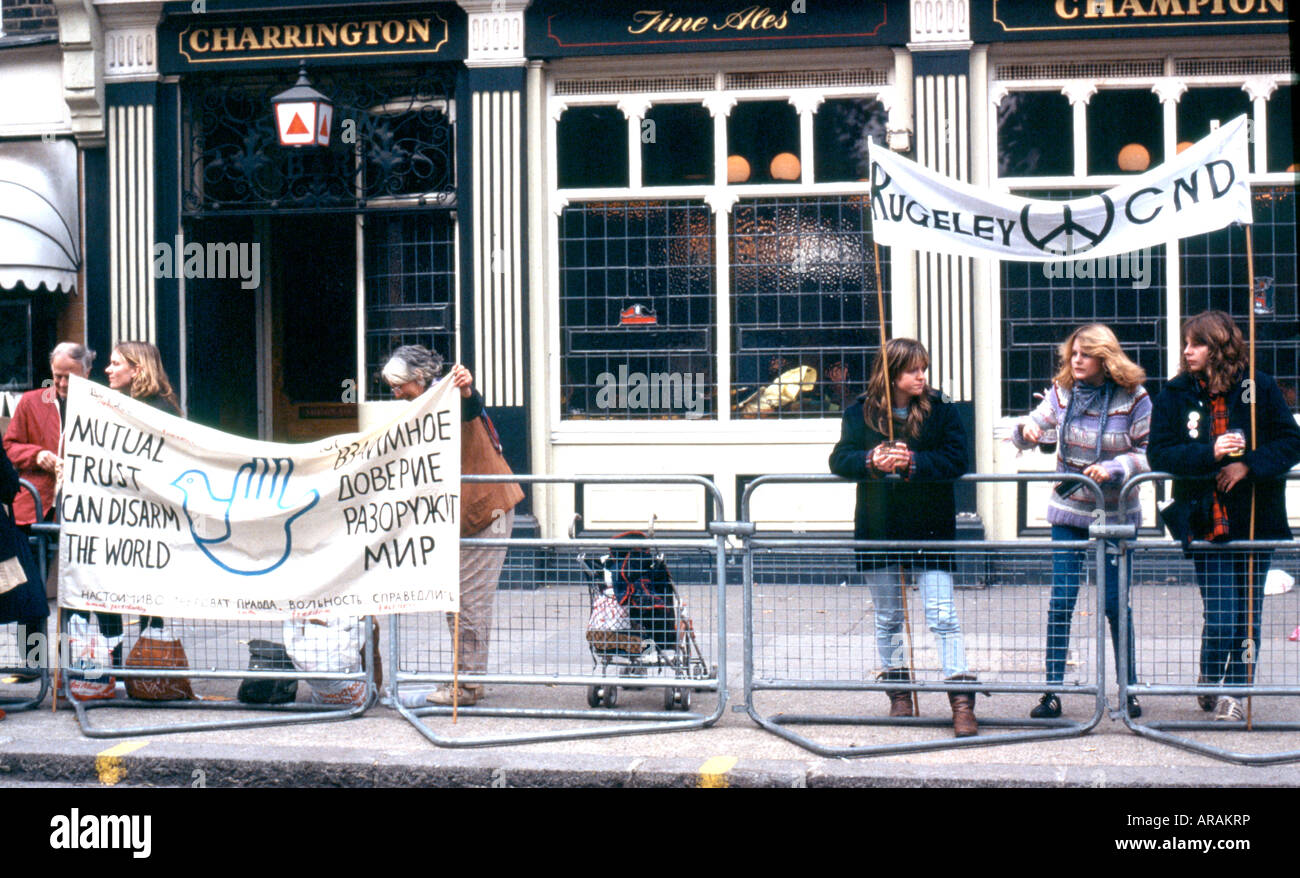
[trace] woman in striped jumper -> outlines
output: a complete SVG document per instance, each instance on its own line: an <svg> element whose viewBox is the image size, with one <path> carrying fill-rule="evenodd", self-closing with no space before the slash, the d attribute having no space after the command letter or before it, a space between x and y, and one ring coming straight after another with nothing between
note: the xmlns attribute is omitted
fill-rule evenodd
<svg viewBox="0 0 1300 878"><path fill-rule="evenodd" d="M1119 488L1132 476L1149 470L1146 453L1153 404L1142 385L1146 372L1124 355L1113 332L1102 324L1092 324L1077 329L1059 346L1060 368L1044 401L1013 431L1012 440L1021 450L1035 446L1049 430L1059 434L1056 472L1081 473L1101 484L1108 524L1139 524L1141 515L1137 494L1130 495L1124 509L1119 509ZM1046 675L1049 686L1062 683L1073 613L1079 588L1082 552L1058 551L1053 554L1053 586L1047 624ZM1086 488L1070 491L1071 483L1062 483L1050 495L1047 515L1053 540L1086 540L1095 515L1095 497ZM1118 554L1106 552L1104 607L1119 668L1118 592ZM1031 712L1033 718L1053 718L1061 715L1060 699L1048 691ZM1131 622L1128 631L1128 683L1136 683ZM1130 694L1127 706L1130 717L1141 713L1136 697Z"/></svg>

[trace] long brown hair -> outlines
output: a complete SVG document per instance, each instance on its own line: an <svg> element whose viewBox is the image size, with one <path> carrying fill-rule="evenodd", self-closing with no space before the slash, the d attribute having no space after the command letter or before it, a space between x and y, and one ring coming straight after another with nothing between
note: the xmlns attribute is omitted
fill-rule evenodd
<svg viewBox="0 0 1300 878"><path fill-rule="evenodd" d="M179 412L178 401L161 360L160 352L152 343L140 341L123 341L114 346L113 352L121 355L124 360L137 370L129 387L129 395L135 399L162 398Z"/></svg>
<svg viewBox="0 0 1300 878"><path fill-rule="evenodd" d="M1075 383L1071 363L1075 342L1079 342L1083 353L1096 358L1101 362L1103 376L1132 394L1146 379L1146 372L1124 354L1113 331L1103 324L1089 324L1075 330L1059 347L1060 368L1054 379L1055 383L1065 389L1071 389Z"/></svg>
<svg viewBox="0 0 1300 878"><path fill-rule="evenodd" d="M1203 376L1211 394L1225 394L1232 388L1248 364L1248 354L1246 344L1241 332L1229 314L1218 310L1208 310L1188 319L1182 327L1182 337L1185 346L1187 342L1208 346L1208 356ZM1191 372L1183 354L1180 358L1180 372Z"/></svg>
<svg viewBox="0 0 1300 878"><path fill-rule="evenodd" d="M889 431L887 419L892 418L892 388L885 380L885 360L878 351L874 361L863 402L864 418L867 425L879 433L888 435ZM885 348L890 384L905 372L918 368L928 368L930 360L924 345L915 339L895 338L888 341ZM902 428L902 435L913 438L920 434L921 427L931 408L928 391L910 400L907 417Z"/></svg>

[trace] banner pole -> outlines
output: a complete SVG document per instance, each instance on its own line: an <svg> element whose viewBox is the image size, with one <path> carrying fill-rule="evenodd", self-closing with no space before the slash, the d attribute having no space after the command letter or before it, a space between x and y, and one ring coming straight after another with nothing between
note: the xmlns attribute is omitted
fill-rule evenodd
<svg viewBox="0 0 1300 878"><path fill-rule="evenodd" d="M1253 383L1256 373L1256 334L1252 228L1248 223L1245 227L1246 254L1248 273L1249 379ZM1255 554L1252 550L1248 555L1247 649L1251 650L1247 667L1247 685L1253 686L1254 669L1258 651L1255 644L1254 629ZM1257 446L1256 423L1256 401L1258 390L1252 383L1248 385L1252 390L1249 401L1250 423L1250 450L1254 451ZM1254 541L1255 537L1256 519L1256 485L1252 479L1249 530L1248 540ZM1246 727L1248 731L1253 729L1253 697L1248 694L1246 700Z"/></svg>
<svg viewBox="0 0 1300 878"><path fill-rule="evenodd" d="M452 715L453 725L458 721L458 708L459 684L458 680L459 666L460 616L459 609L454 615L453 634L453 670L452 701L453 711Z"/></svg>

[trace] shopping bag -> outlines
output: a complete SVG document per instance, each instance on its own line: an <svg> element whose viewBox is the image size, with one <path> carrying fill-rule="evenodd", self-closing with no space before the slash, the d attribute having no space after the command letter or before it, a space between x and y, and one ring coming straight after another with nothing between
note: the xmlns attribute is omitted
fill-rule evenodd
<svg viewBox="0 0 1300 878"><path fill-rule="evenodd" d="M126 668L158 668L171 670L188 669L188 660L180 639L165 628L145 628L132 647L125 662ZM155 701L195 699L190 680L183 677L138 678L127 676L125 683L128 696L135 699Z"/></svg>
<svg viewBox="0 0 1300 878"><path fill-rule="evenodd" d="M296 668L305 672L355 673L361 669L364 635L361 620L352 618L325 621L314 619L285 621L283 628L285 646ZM365 682L360 680L309 680L312 704L361 705L367 697Z"/></svg>

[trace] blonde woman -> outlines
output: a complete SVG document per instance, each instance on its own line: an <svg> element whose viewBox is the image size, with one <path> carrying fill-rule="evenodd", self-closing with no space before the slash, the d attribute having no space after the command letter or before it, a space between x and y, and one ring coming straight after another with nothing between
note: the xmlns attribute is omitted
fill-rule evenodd
<svg viewBox="0 0 1300 878"><path fill-rule="evenodd" d="M1021 449L1033 447L1051 429L1059 435L1056 472L1084 474L1102 486L1107 522L1138 524L1142 515L1136 494L1129 497L1124 509L1119 509L1119 489L1128 478L1150 470L1146 454L1153 402L1142 386L1146 373L1124 354L1113 331L1102 324L1091 324L1075 330L1059 347L1060 368L1043 402L1013 431L1012 440ZM1053 589L1049 607L1046 650L1046 675L1049 686L1062 683L1073 613L1080 582L1081 556L1077 551L1057 551L1053 557ZM1050 494L1047 514L1053 540L1087 540L1097 504L1091 491L1071 488L1079 483L1062 483ZM1118 555L1107 552L1104 605L1119 668L1118 590ZM1031 718L1053 718L1061 715L1060 699L1049 690L1031 712ZM1136 683L1131 623L1128 632L1128 684ZM1131 717L1142 713L1135 696L1130 695L1126 707Z"/></svg>
<svg viewBox="0 0 1300 878"><path fill-rule="evenodd" d="M179 403L162 363L159 350L151 343L139 341L126 341L117 343L112 351L109 364L105 370L111 388L169 414L179 414Z"/></svg>

